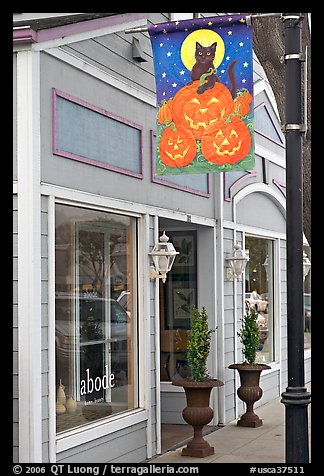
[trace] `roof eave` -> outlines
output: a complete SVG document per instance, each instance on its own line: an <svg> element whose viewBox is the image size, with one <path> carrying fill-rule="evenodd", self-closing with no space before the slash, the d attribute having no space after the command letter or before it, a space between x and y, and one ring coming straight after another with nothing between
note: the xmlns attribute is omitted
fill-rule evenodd
<svg viewBox="0 0 324 476"><path fill-rule="evenodd" d="M118 25L119 24L128 23L132 21L144 20L148 18L149 13L125 13L127 14L116 15L98 18L69 24L63 26L48 28L36 31L29 26L13 27L13 44L30 43L39 43L45 41L54 40L60 38L65 38L82 33L84 33Z"/></svg>

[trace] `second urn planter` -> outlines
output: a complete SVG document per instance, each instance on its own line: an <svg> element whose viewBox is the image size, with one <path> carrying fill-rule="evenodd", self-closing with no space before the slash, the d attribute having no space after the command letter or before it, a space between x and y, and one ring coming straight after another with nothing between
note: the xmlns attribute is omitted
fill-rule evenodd
<svg viewBox="0 0 324 476"><path fill-rule="evenodd" d="M263 370L272 369L269 365L256 362L257 351L259 344L259 330L257 322L258 314L255 308L249 307L242 320L242 329L237 333L243 346L242 350L245 360L243 363L236 363L229 365L229 368L239 372L241 386L237 389L237 395L246 405L246 411L237 422L237 426L257 428L262 425L262 421L254 411L254 404L263 396L263 391L260 385L260 377Z"/></svg>
<svg viewBox="0 0 324 476"><path fill-rule="evenodd" d="M242 363L243 364L232 364L228 367L231 369L236 369L239 373L241 385L238 389L237 392L238 397L246 404L246 411L237 422L237 426L257 428L264 423L254 411L254 405L256 401L260 400L263 394L263 389L259 386L261 371L272 368L265 364L255 364L251 365Z"/></svg>

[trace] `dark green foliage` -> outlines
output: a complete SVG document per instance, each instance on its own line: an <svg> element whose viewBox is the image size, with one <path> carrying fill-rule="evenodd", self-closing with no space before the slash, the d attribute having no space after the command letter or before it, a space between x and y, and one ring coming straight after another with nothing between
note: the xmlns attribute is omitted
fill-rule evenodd
<svg viewBox="0 0 324 476"><path fill-rule="evenodd" d="M256 363L256 355L259 344L259 330L257 322L258 312L253 308L248 308L248 309L242 320L243 324L241 330L237 334L243 346L243 354L245 358L245 362L252 365Z"/></svg>
<svg viewBox="0 0 324 476"><path fill-rule="evenodd" d="M192 314L191 327L191 331L189 339L187 355L188 361L192 371L192 380L199 382L210 380L211 377L208 375L206 363L210 351L211 339L211 335L217 329L208 329L208 317L205 308L203 307L201 312L197 309L193 309Z"/></svg>

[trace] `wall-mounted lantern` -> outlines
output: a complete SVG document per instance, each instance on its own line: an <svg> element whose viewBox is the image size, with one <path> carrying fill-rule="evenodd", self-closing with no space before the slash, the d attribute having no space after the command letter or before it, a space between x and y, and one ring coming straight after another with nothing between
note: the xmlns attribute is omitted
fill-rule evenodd
<svg viewBox="0 0 324 476"><path fill-rule="evenodd" d="M176 256L176 255L180 253L176 251L172 243L168 242L170 238L165 234L165 230L160 238L160 240L153 248L149 255L151 254L154 265L150 269L150 279L154 279L158 278L162 279L162 282L165 283L167 277L167 273L171 270Z"/></svg>
<svg viewBox="0 0 324 476"><path fill-rule="evenodd" d="M241 276L245 269L246 265L249 260L249 255L247 251L242 249L240 244L238 242L234 247L232 254L228 255L226 259L229 263L231 267L227 267L227 279L235 279L240 280Z"/></svg>

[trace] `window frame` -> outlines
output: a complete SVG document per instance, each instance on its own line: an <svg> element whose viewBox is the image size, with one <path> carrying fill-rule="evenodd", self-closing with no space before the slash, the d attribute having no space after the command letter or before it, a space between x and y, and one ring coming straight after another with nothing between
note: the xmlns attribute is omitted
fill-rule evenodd
<svg viewBox="0 0 324 476"><path fill-rule="evenodd" d="M252 231L245 231L244 236L244 247L246 250L246 238L248 237L272 241L273 249L273 284L272 282L273 290L273 332L272 359L266 364L278 364L280 361L280 356L281 324L280 326L281 306L280 281L280 276L281 272L280 267L280 239L271 235L263 234ZM242 302L243 309L245 309L245 270L244 275Z"/></svg>
<svg viewBox="0 0 324 476"><path fill-rule="evenodd" d="M136 269L136 275L133 280L137 295L136 315L137 323L137 339L135 343L137 347L136 358L138 363L144 357L139 343L139 339L143 332L143 323L140 317L143 311L140 297L143 284L140 280L141 272L141 257L142 251L139 239L143 232L143 215L139 212L117 209L112 206L100 206L92 200L87 203L76 200L50 195L49 200L49 235L49 242L51 251L49 255L49 272L53 277L49 282L49 324L48 328L49 334L49 400L50 416L49 420L50 436L49 440L52 462L56 462L56 455L73 447L92 441L101 437L148 420L149 413L145 402L143 386L144 372L138 368L136 390L138 397L138 404L136 408L101 419L58 433L56 433L56 415L55 411L56 389L55 347L54 343L55 337L55 255L56 205L63 205L126 216L137 219L134 228L134 257Z"/></svg>

